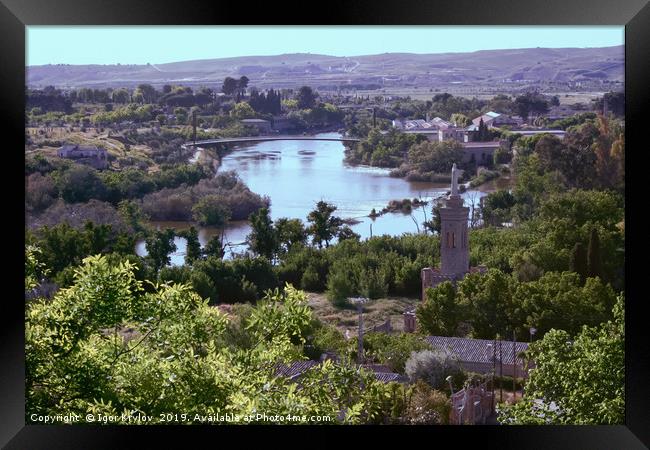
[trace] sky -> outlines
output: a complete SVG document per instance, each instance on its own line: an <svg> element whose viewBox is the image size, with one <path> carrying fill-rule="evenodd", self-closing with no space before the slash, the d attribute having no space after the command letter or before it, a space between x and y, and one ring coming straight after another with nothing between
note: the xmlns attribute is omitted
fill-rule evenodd
<svg viewBox="0 0 650 450"><path fill-rule="evenodd" d="M624 26L338 26L75 26L27 26L26 31L26 60L28 66L47 64L160 64L169 62L242 56L276 55L287 53L310 53L337 56L354 56L397 52L418 53L470 52L479 50L544 47L554 48L569 47L604 47L624 44Z"/></svg>

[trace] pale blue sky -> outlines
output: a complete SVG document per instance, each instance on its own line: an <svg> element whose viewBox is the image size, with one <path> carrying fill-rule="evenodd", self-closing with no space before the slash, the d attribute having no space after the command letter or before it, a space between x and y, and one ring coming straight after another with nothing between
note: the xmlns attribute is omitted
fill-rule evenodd
<svg viewBox="0 0 650 450"><path fill-rule="evenodd" d="M257 55L273 55L287 53L312 53L339 56L352 56L396 52L422 53L466 52L491 49L543 47L604 47L624 44L624 27L620 26L359 26L95 26L28 26L26 30L27 65L56 64L155 64L188 60Z"/></svg>

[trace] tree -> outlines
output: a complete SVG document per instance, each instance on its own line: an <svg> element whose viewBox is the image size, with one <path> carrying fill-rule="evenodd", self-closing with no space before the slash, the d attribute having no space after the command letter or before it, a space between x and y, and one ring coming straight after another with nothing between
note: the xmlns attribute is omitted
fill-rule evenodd
<svg viewBox="0 0 650 450"><path fill-rule="evenodd" d="M249 78L245 76L241 76L239 80L238 81L237 87L240 95L244 95L249 82Z"/></svg>
<svg viewBox="0 0 650 450"><path fill-rule="evenodd" d="M270 217L270 213L268 208L262 208L250 215L249 219L251 226L251 233L245 238L251 250L259 255L264 257L271 262L279 249L279 241L277 232Z"/></svg>
<svg viewBox="0 0 650 450"><path fill-rule="evenodd" d="M230 113L234 117L239 120L243 119L254 118L255 116L255 112L251 106L248 103L242 102L236 104Z"/></svg>
<svg viewBox="0 0 650 450"><path fill-rule="evenodd" d="M501 226L503 222L511 220L512 216L511 210L516 203L514 196L508 190L499 190L490 194L483 198L481 213L485 224L495 226Z"/></svg>
<svg viewBox="0 0 650 450"><path fill-rule="evenodd" d="M192 208L192 213L193 217L199 224L221 228L225 226L230 219L231 215L231 211L225 203L224 199L219 195L211 194L200 199Z"/></svg>
<svg viewBox="0 0 650 450"><path fill-rule="evenodd" d="M231 95L237 90L238 86L238 80L235 79L231 77L226 77L224 80L222 87L222 92L227 95Z"/></svg>
<svg viewBox="0 0 650 450"><path fill-rule="evenodd" d="M212 256L216 257L220 259L225 255L224 247L221 236L215 234L208 242L203 250L203 254L208 258Z"/></svg>
<svg viewBox="0 0 650 450"><path fill-rule="evenodd" d="M441 230L441 222L440 209L442 205L440 200L434 200L432 206L431 215L432 219L424 223L425 228L429 230L435 234L440 234Z"/></svg>
<svg viewBox="0 0 650 450"><path fill-rule="evenodd" d="M280 218L275 221L275 226L281 251L285 253L289 252L294 245L298 245L305 244L307 240L307 232L301 220L297 219Z"/></svg>
<svg viewBox="0 0 650 450"><path fill-rule="evenodd" d="M601 259L600 242L598 232L596 228L593 228L590 234L587 253L587 273L589 277L602 277L602 268Z"/></svg>
<svg viewBox="0 0 650 450"><path fill-rule="evenodd" d="M187 242L186 247L185 264L192 264L193 262L201 257L201 248L198 236L198 231L192 225L188 230L181 233L178 235L185 238Z"/></svg>
<svg viewBox="0 0 650 450"><path fill-rule="evenodd" d="M525 386L523 399L514 405L500 407L498 419L503 424L577 424L606 425L623 424L625 420L625 347L624 296L620 295L613 310L614 320L592 327L584 327L574 339L565 331L553 330L546 334L543 339L533 343L529 348L527 357L536 363Z"/></svg>
<svg viewBox="0 0 650 450"><path fill-rule="evenodd" d="M326 247L329 247L329 243L338 233L340 228L343 224L340 218L332 215L333 212L336 211L337 207L322 200L316 204L316 209L310 212L307 219L312 224L308 229L308 233L313 236L313 241L320 249L324 240Z"/></svg>
<svg viewBox="0 0 650 450"><path fill-rule="evenodd" d="M105 186L98 174L98 171L85 165L76 164L66 170L55 174L55 185L61 197L68 203L84 203L93 198L99 199L103 199L105 192Z"/></svg>
<svg viewBox="0 0 650 450"><path fill-rule="evenodd" d="M357 233L355 233L352 229L352 228L347 225L343 225L339 230L337 234L337 235L339 242L349 239L359 240L362 237Z"/></svg>
<svg viewBox="0 0 650 450"><path fill-rule="evenodd" d="M472 337L492 340L497 334L505 335L511 326L511 320L513 316L512 287L514 281L512 277L496 269L490 269L486 274L469 274L457 284L457 298L472 326Z"/></svg>
<svg viewBox="0 0 650 450"><path fill-rule="evenodd" d="M416 316L420 327L427 334L443 336L455 336L461 315L456 300L456 294L452 282L446 281L432 288L426 289L424 302L419 304L416 311Z"/></svg>
<svg viewBox="0 0 650 450"><path fill-rule="evenodd" d="M584 246L581 242L577 242L574 247L571 254L570 265L570 270L580 275L581 279L584 280L588 276L587 263L587 252L585 252Z"/></svg>
<svg viewBox="0 0 650 450"><path fill-rule="evenodd" d="M145 103L152 103L156 102L157 92L154 87L148 84L140 84L135 91L134 95L141 94Z"/></svg>
<svg viewBox="0 0 650 450"><path fill-rule="evenodd" d="M479 122L478 132L477 135L476 140L479 141L487 141L491 140L491 134L487 127L484 123L482 117Z"/></svg>
<svg viewBox="0 0 650 450"><path fill-rule="evenodd" d="M297 105L299 109L309 109L314 107L318 94L312 90L312 88L308 86L302 86L299 90L297 97L298 104Z"/></svg>
<svg viewBox="0 0 650 450"><path fill-rule="evenodd" d="M168 228L163 231L159 230L155 231L146 238L145 242L147 253L148 253L147 258L150 262L155 272L159 272L161 268L170 264L170 259L169 254L175 251L177 247L174 241L175 233L173 229Z"/></svg>
<svg viewBox="0 0 650 450"><path fill-rule="evenodd" d="M463 148L462 144L456 141L449 141L437 142L425 141L415 145L412 145L408 151L408 163L415 169L421 172L450 173L454 163L460 163L463 159Z"/></svg>
<svg viewBox="0 0 650 450"><path fill-rule="evenodd" d="M205 424L206 404L216 411L229 411L241 423L249 423L245 416L257 417L256 410L271 411L279 416L328 415L333 423L374 423L390 413L392 406L384 386L369 371L359 371L357 367L326 361L303 374L299 385L287 377L277 376L280 364L301 358L302 347L314 318L305 294L290 287L270 292L246 313L236 313L238 320L232 322L184 283L154 286L148 293L134 276L134 265L127 262L114 264L102 256L86 259L76 274L73 285L68 289L58 291L52 300L35 299L26 306L26 421L34 414L57 415L78 414L85 423L98 414L116 416L121 424L134 423L121 414L126 411L137 411L150 417L153 423L164 423L162 416L169 411L184 411L191 422ZM258 419L254 423L287 423L286 419Z"/></svg>
<svg viewBox="0 0 650 450"><path fill-rule="evenodd" d="M466 127L470 125L471 124L471 120L465 115L460 113L455 113L453 114L452 114L450 119L451 123L458 127Z"/></svg>

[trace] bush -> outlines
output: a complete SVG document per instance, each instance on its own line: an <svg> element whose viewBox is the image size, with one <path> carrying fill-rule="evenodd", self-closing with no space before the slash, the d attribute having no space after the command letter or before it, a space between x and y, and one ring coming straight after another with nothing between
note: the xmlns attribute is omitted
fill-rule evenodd
<svg viewBox="0 0 650 450"><path fill-rule="evenodd" d="M449 423L449 418L451 410L451 403L449 397L443 392L433 389L424 381L418 380L413 387L409 404L404 413L407 424L424 425L445 425Z"/></svg>
<svg viewBox="0 0 650 450"><path fill-rule="evenodd" d="M447 391L448 387L447 377L452 376L452 383L459 387L464 380L464 375L457 360L448 353L440 350L424 350L417 352L412 352L405 365L405 371L410 381L414 383L419 380L423 380L435 389Z"/></svg>
<svg viewBox="0 0 650 450"><path fill-rule="evenodd" d="M429 344L418 335L409 333L391 334L376 332L364 333L364 350L367 356L373 358L380 363L389 366L393 371L401 374L405 374L405 366L410 353L431 348Z"/></svg>

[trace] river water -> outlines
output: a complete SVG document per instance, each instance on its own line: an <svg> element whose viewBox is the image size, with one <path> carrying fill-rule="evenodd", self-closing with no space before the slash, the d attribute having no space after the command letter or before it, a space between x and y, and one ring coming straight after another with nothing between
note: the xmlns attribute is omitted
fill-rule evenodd
<svg viewBox="0 0 650 450"><path fill-rule="evenodd" d="M306 222L306 217L320 199L333 204L338 208L334 214L344 219L353 218L360 222L350 226L362 239L383 234L396 235L411 233L422 232L425 213L422 208L414 209L412 214L387 213L373 220L367 216L374 207L378 212L392 200L420 198L424 200L430 200L445 194L449 189L449 185L426 182L410 182L403 179L390 177L388 169L349 165L344 162L344 146L342 142L328 141L268 141L239 147L224 157L219 171L235 170L253 192L271 197L271 216L274 220L281 217L298 218ZM225 231L225 241L232 243L226 257L232 257L232 252L240 252L246 249L244 241L251 228L246 220L229 224ZM479 190L470 190L462 194L466 206L478 205L479 199L495 187L489 185ZM183 264L185 249L185 239L176 238L177 251L171 255L172 265ZM199 229L199 239L202 246L213 236L219 234L220 230L205 227ZM180 229L188 228L189 224L181 222L153 222L156 226ZM140 255L146 255L145 242L139 242L135 251ZM426 219L431 219L431 202L426 207ZM341 136L336 133L324 133L319 136Z"/></svg>

